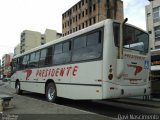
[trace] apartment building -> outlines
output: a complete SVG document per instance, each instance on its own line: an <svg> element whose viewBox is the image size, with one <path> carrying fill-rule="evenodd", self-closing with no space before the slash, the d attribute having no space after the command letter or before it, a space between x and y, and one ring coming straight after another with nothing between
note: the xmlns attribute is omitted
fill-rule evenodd
<svg viewBox="0 0 160 120"><path fill-rule="evenodd" d="M20 54L20 44L18 44L14 49L14 56Z"/></svg>
<svg viewBox="0 0 160 120"><path fill-rule="evenodd" d="M41 34L40 32L28 30L24 30L21 34L20 42L20 53L22 53L26 51L34 48L44 44L51 41L56 39L62 36L62 34L61 33L57 33L55 30L47 29L46 30L44 34ZM17 46L16 45L15 50L17 49L18 51L19 47L18 49L19 46Z"/></svg>
<svg viewBox="0 0 160 120"><path fill-rule="evenodd" d="M46 29L44 35L44 39L45 43L47 43L54 40L59 38L62 37L62 34L57 32L56 30Z"/></svg>
<svg viewBox="0 0 160 120"><path fill-rule="evenodd" d="M146 6L145 5L146 17L146 24L147 32L148 30L151 34L150 35L150 48L153 49L160 49L160 0L149 0L150 2L150 4Z"/></svg>
<svg viewBox="0 0 160 120"><path fill-rule="evenodd" d="M124 17L123 12L123 2L120 0L80 0L80 1L70 8L65 12L62 15L62 30L63 36L67 35L74 32L82 29L96 23L105 19L110 18L122 21Z"/></svg>
<svg viewBox="0 0 160 120"><path fill-rule="evenodd" d="M9 77L11 74L11 68L10 64L12 60L13 54L11 53L9 54L5 54L2 58L2 73L3 77Z"/></svg>
<svg viewBox="0 0 160 120"><path fill-rule="evenodd" d="M25 30L21 33L20 46L20 53L22 53L33 48L41 45L42 44L41 39L41 33L39 32L27 30Z"/></svg>

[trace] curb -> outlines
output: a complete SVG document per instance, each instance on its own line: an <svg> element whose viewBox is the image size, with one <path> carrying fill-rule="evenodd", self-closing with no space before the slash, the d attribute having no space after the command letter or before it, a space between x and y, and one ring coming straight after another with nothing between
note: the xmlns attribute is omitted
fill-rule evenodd
<svg viewBox="0 0 160 120"><path fill-rule="evenodd" d="M123 99L119 100L113 100L113 102L124 103L124 104L137 105L146 107L159 108L160 108L159 101L155 101L151 100L149 101L134 99ZM152 103L153 101L154 103L155 104ZM142 102L144 103L141 103ZM156 105L156 103L157 103L157 104Z"/></svg>

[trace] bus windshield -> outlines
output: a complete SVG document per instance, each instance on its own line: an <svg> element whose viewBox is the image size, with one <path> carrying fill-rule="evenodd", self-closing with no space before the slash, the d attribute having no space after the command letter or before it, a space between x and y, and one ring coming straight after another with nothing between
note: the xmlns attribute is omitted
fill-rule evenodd
<svg viewBox="0 0 160 120"><path fill-rule="evenodd" d="M147 53L148 52L149 42L149 38L148 34L140 30L130 26L126 25L124 27L123 44L124 46L123 47L125 48L134 50L139 51L143 53ZM119 36L120 32L119 34L120 28L120 24L116 23L114 23L114 37L116 46L120 46L118 45L119 43L119 38L120 34Z"/></svg>

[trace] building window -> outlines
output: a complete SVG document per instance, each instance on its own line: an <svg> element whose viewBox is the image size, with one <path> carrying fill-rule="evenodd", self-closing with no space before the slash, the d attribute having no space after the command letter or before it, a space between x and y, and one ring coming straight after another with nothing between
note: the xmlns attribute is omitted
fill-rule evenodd
<svg viewBox="0 0 160 120"><path fill-rule="evenodd" d="M79 25L79 31L81 29L81 25Z"/></svg>
<svg viewBox="0 0 160 120"><path fill-rule="evenodd" d="M89 19L89 25L92 25L92 19Z"/></svg>
<svg viewBox="0 0 160 120"><path fill-rule="evenodd" d="M82 17L84 17L84 10L82 13Z"/></svg>
<svg viewBox="0 0 160 120"><path fill-rule="evenodd" d="M86 8L86 16L88 14L88 10Z"/></svg>
<svg viewBox="0 0 160 120"><path fill-rule="evenodd" d="M76 16L76 23L77 21L77 14Z"/></svg>
<svg viewBox="0 0 160 120"><path fill-rule="evenodd" d="M79 14L79 19L81 19L81 14Z"/></svg>
<svg viewBox="0 0 160 120"><path fill-rule="evenodd" d="M84 23L82 23L82 30L84 27Z"/></svg>
<svg viewBox="0 0 160 120"><path fill-rule="evenodd" d="M79 8L81 8L81 2L79 2Z"/></svg>
<svg viewBox="0 0 160 120"><path fill-rule="evenodd" d="M73 24L75 21L75 17L73 17Z"/></svg>
<svg viewBox="0 0 160 120"><path fill-rule="evenodd" d="M70 19L70 25L72 25L72 19Z"/></svg>
<svg viewBox="0 0 160 120"><path fill-rule="evenodd" d="M160 26L156 26L155 28L154 26L155 34L155 41L160 41Z"/></svg>
<svg viewBox="0 0 160 120"><path fill-rule="evenodd" d="M84 5L84 0L82 0L82 5Z"/></svg>
<svg viewBox="0 0 160 120"><path fill-rule="evenodd" d="M92 7L89 7L89 13L93 12L92 11Z"/></svg>
<svg viewBox="0 0 160 120"><path fill-rule="evenodd" d="M88 27L88 21L86 21L86 27Z"/></svg>
<svg viewBox="0 0 160 120"><path fill-rule="evenodd" d="M153 8L153 17L154 23L159 22L160 20L160 7L155 7L157 8Z"/></svg>
<svg viewBox="0 0 160 120"><path fill-rule="evenodd" d="M96 9L96 4L94 4L93 7L93 11L97 10Z"/></svg>
<svg viewBox="0 0 160 120"><path fill-rule="evenodd" d="M93 24L97 23L96 22L96 17L93 17Z"/></svg>

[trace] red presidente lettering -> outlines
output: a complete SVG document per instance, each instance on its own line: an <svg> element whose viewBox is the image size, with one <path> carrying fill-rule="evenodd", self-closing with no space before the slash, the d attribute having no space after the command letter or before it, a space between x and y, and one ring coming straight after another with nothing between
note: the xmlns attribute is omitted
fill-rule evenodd
<svg viewBox="0 0 160 120"><path fill-rule="evenodd" d="M61 69L57 68L56 71L56 77L59 76L59 72L61 72L59 70Z"/></svg>
<svg viewBox="0 0 160 120"><path fill-rule="evenodd" d="M68 76L70 71L71 71L72 67L67 67L67 71L66 75Z"/></svg>
<svg viewBox="0 0 160 120"><path fill-rule="evenodd" d="M36 76L40 75L39 74L39 70L37 70Z"/></svg>
<svg viewBox="0 0 160 120"><path fill-rule="evenodd" d="M42 71L43 70L39 70L39 75L41 78Z"/></svg>
<svg viewBox="0 0 160 120"><path fill-rule="evenodd" d="M61 68L60 71L60 76L63 76L64 74L65 68Z"/></svg>
<svg viewBox="0 0 160 120"><path fill-rule="evenodd" d="M48 75L49 77L51 73L51 69L49 69Z"/></svg>
<svg viewBox="0 0 160 120"><path fill-rule="evenodd" d="M74 66L72 74L74 76L76 76L76 72L78 71L78 66Z"/></svg>
<svg viewBox="0 0 160 120"><path fill-rule="evenodd" d="M45 77L45 70L42 70L42 77Z"/></svg>
<svg viewBox="0 0 160 120"><path fill-rule="evenodd" d="M134 74L136 75L142 71L142 67L140 66L136 66L136 69Z"/></svg>
<svg viewBox="0 0 160 120"><path fill-rule="evenodd" d="M26 74L26 80L28 80L28 79L32 73L32 70L30 69L23 71L26 72L27 76Z"/></svg>
<svg viewBox="0 0 160 120"><path fill-rule="evenodd" d="M51 76L53 77L55 73L55 69L52 69Z"/></svg>
<svg viewBox="0 0 160 120"><path fill-rule="evenodd" d="M48 69L46 69L45 72L45 76L43 77L47 77Z"/></svg>

